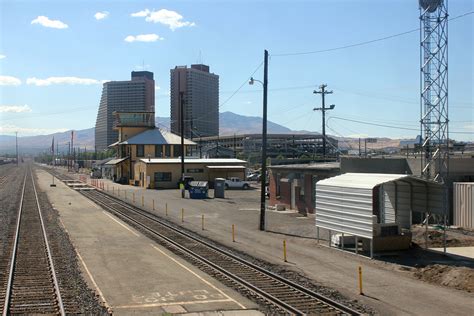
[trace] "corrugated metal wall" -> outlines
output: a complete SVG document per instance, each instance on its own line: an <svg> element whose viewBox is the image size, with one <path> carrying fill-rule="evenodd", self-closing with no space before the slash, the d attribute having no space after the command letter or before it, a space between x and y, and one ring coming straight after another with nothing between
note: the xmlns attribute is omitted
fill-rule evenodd
<svg viewBox="0 0 474 316"><path fill-rule="evenodd" d="M474 228L474 183L463 183L453 183L453 203L454 207L453 216L453 221L454 225L466 228Z"/></svg>
<svg viewBox="0 0 474 316"><path fill-rule="evenodd" d="M411 195L410 187L409 183L398 181L396 182L386 183L382 185L383 199L381 207L381 223L398 223L400 227L409 229L411 225L411 218L410 213L411 203L410 204Z"/></svg>
<svg viewBox="0 0 474 316"><path fill-rule="evenodd" d="M316 211L317 209L316 222L317 226L331 230L373 239L372 191L371 189L355 188L348 188L326 185L322 186L316 185Z"/></svg>

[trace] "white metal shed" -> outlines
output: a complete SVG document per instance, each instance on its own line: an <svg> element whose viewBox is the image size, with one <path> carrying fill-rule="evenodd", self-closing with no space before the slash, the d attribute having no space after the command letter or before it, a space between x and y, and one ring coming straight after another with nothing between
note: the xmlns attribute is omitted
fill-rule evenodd
<svg viewBox="0 0 474 316"><path fill-rule="evenodd" d="M437 214L445 217L446 203L446 192L444 186L438 183L426 180L409 175L393 174L353 173L348 173L316 182L315 200L316 204L316 227L369 239L382 235L393 233L393 227L398 231L403 228L409 229L411 225L413 212ZM392 232L387 231L392 227Z"/></svg>

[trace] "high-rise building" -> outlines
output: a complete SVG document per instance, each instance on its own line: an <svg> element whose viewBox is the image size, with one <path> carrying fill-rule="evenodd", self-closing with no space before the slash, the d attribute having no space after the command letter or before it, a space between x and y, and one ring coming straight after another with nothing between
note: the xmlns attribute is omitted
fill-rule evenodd
<svg viewBox="0 0 474 316"><path fill-rule="evenodd" d="M196 139L200 137L215 136L219 135L219 76L210 72L209 66L201 64L194 64L189 68L186 66L178 66L170 70L170 96L171 102L170 107L171 127L171 131L176 134L181 135L180 108L180 98L182 97L184 101L184 137L192 139Z"/></svg>
<svg viewBox="0 0 474 316"><path fill-rule="evenodd" d="M144 71L132 71L130 81L112 81L104 83L95 128L95 145L97 151L106 150L110 144L118 141L118 132L113 129L113 111L132 112L155 112L155 84L152 72Z"/></svg>

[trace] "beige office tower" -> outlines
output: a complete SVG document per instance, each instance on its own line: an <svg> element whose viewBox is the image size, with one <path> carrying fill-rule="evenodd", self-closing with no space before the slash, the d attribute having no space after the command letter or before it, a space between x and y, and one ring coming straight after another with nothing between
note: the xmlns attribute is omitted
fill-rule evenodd
<svg viewBox="0 0 474 316"><path fill-rule="evenodd" d="M118 132L113 129L113 117L112 113L115 111L128 112L155 112L155 84L152 72L144 71L132 71L131 76L131 80L127 81L112 81L104 83L95 128L95 145L97 151L102 151L107 149L110 144L112 144L118 140Z"/></svg>
<svg viewBox="0 0 474 316"><path fill-rule="evenodd" d="M201 137L216 136L219 134L219 76L210 72L209 66L201 64L194 64L189 68L186 66L178 66L170 70L170 105L171 131L176 134L181 135L180 110L180 99L183 98L184 130L184 137L191 139L196 139Z"/></svg>

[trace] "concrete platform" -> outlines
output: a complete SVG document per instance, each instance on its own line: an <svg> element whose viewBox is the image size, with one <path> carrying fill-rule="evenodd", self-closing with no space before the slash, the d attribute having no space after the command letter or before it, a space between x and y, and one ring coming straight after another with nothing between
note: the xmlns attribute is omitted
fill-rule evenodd
<svg viewBox="0 0 474 316"><path fill-rule="evenodd" d="M468 247L447 247L446 249L446 253L452 255L459 256L467 258L474 259L474 249L473 245ZM444 248L429 248L432 250L442 253L444 252Z"/></svg>
<svg viewBox="0 0 474 316"><path fill-rule="evenodd" d="M119 195L121 199L131 202L134 192L136 205L141 207L141 197L144 196L144 208L198 233L241 251L276 264L286 265L290 269L301 272L321 284L337 290L346 296L371 306L383 315L470 315L474 309L474 294L431 284L415 279L405 267L385 261L372 260L317 244L314 215L305 218L294 212L285 213L274 211L267 211L267 232L259 232L259 190L226 190L226 199L212 199L200 200L182 199L179 190L148 190L138 187L116 184L106 180L101 180L110 194ZM363 270L364 297L358 294L357 272L360 265ZM287 240L288 262L283 262L282 241ZM232 242L232 224L236 225L236 242ZM201 217L205 214L205 230L201 230ZM327 245L328 235L322 230L321 237ZM181 222L181 208L184 208L184 223ZM168 208L168 216L165 215L166 204ZM209 195L213 196L212 189ZM153 210L153 199L155 206Z"/></svg>
<svg viewBox="0 0 474 316"><path fill-rule="evenodd" d="M155 315L164 313L179 314L193 312L198 313L208 311L239 311L240 315L262 315L258 312L246 309L256 309L256 305L232 290L227 288L204 273L155 243L105 211L60 181L54 189L49 186L50 179L45 171L37 171L39 187L42 191L46 192L50 201L59 212L61 221L75 246L85 274L89 280L92 288L96 288L101 297L112 309L115 315Z"/></svg>

